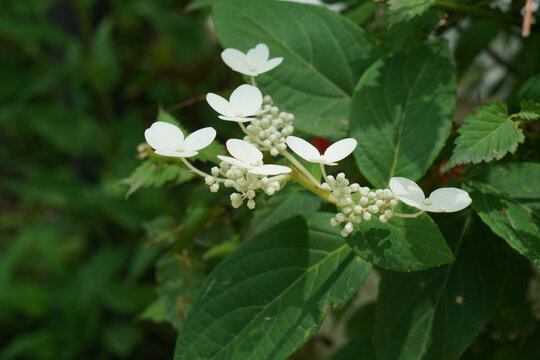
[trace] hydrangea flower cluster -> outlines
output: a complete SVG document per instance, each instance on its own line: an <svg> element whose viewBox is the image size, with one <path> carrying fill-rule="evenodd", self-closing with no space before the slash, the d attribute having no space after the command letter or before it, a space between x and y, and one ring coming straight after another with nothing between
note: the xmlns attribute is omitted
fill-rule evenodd
<svg viewBox="0 0 540 360"><path fill-rule="evenodd" d="M244 84L235 89L228 100L210 92L206 99L222 120L237 122L245 135L243 139L230 139L225 143L230 156L218 155L221 165L211 168L211 175L199 170L186 159L195 155L214 140L216 132L211 126L198 130L186 137L178 127L164 122L157 122L145 131L145 138L157 155L179 157L190 170L203 177L213 193L219 191L221 185L235 190L229 197L234 208L240 207L245 201L249 209L255 209L257 191L261 190L269 196L276 194L289 180L294 179L307 188L338 207L338 212L331 220L331 226L342 226L341 235L347 238L354 230L354 225L375 218L384 224L393 217L416 217L426 211L437 212L452 212L461 210L472 203L468 193L458 188L446 188L435 190L427 199L419 186L409 179L398 177L390 179L389 188L373 190L350 182L342 172L335 177L327 175L325 166L335 166L354 151L358 143L352 138L343 139L334 143L322 154L306 140L292 135L294 115L280 110L273 102L270 96L264 96L255 85L255 77L278 66L284 58L269 59L269 50L265 44L258 44L245 54L235 49L225 49L221 55L226 64L234 70L251 77L252 85ZM321 173L324 180L322 184L287 150L289 149L308 162L320 164ZM288 166L263 163L262 150L274 157L281 155L289 161ZM413 214L403 214L395 213L400 201L421 211Z"/></svg>
<svg viewBox="0 0 540 360"><path fill-rule="evenodd" d="M270 155L275 157L287 149L286 141L287 137L293 133L294 129L293 124L294 118L293 114L281 111L274 105L271 97L267 95L263 100L262 111L251 122L246 128L246 135L243 139L255 145L264 151L269 151Z"/></svg>

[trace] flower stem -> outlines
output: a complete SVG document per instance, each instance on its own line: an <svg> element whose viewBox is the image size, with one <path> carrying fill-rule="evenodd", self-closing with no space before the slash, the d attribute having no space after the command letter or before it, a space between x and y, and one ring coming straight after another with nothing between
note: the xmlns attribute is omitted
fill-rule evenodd
<svg viewBox="0 0 540 360"><path fill-rule="evenodd" d="M416 218L425 212L426 211L422 210L416 213L410 214L408 214L395 213L392 215L396 217L407 218Z"/></svg>
<svg viewBox="0 0 540 360"><path fill-rule="evenodd" d="M300 184L313 193L330 203L336 205L336 200L331 198L331 195L332 194L322 189L317 185L316 185L301 172L296 171L292 170L294 171L290 173L292 179L293 179Z"/></svg>
<svg viewBox="0 0 540 360"><path fill-rule="evenodd" d="M203 172L194 167L191 163L190 163L184 158L182 157L180 158L188 168L198 175L204 178L209 177L210 175Z"/></svg>
<svg viewBox="0 0 540 360"><path fill-rule="evenodd" d="M326 173L325 166L323 163L320 163L321 172L323 177L328 185L330 185L330 182L328 178Z"/></svg>
<svg viewBox="0 0 540 360"><path fill-rule="evenodd" d="M296 158L286 150L279 152L290 161L307 179L315 186L320 189L320 182L316 180L313 176Z"/></svg>
<svg viewBox="0 0 540 360"><path fill-rule="evenodd" d="M255 78L252 74L251 79L251 81L253 86L257 86L256 83Z"/></svg>

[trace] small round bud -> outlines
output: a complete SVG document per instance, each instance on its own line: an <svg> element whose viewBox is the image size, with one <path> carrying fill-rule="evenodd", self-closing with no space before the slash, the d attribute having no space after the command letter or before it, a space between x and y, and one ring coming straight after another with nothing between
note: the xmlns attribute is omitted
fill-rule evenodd
<svg viewBox="0 0 540 360"><path fill-rule="evenodd" d="M369 192L367 196L369 200L374 200L376 197L375 193L371 192Z"/></svg>
<svg viewBox="0 0 540 360"><path fill-rule="evenodd" d="M347 201L346 198L338 198L337 205L341 207L343 207L347 205Z"/></svg>
<svg viewBox="0 0 540 360"><path fill-rule="evenodd" d="M361 222L362 218L358 216L354 216L352 219L352 222L356 224L362 223Z"/></svg>
<svg viewBox="0 0 540 360"><path fill-rule="evenodd" d="M264 140L263 143L265 147L270 147L272 146L272 142L271 141L267 139L268 140Z"/></svg>
<svg viewBox="0 0 540 360"><path fill-rule="evenodd" d="M270 196L274 195L276 190L272 187L267 187L265 188L264 189L265 193Z"/></svg>
<svg viewBox="0 0 540 360"><path fill-rule="evenodd" d="M371 215L369 212L364 212L363 215L364 220L366 221L370 221L372 216Z"/></svg>
<svg viewBox="0 0 540 360"><path fill-rule="evenodd" d="M345 225L344 229L348 231L349 233L353 231L353 226L351 222L349 222Z"/></svg>
<svg viewBox="0 0 540 360"><path fill-rule="evenodd" d="M321 186L322 189L327 191L331 191L331 187L326 183L323 183Z"/></svg>
<svg viewBox="0 0 540 360"><path fill-rule="evenodd" d="M360 191L360 195L365 196L367 196L369 193L369 188L365 187L361 187L363 188L360 188L359 193Z"/></svg>
<svg viewBox="0 0 540 360"><path fill-rule="evenodd" d="M235 183L234 180L228 179L227 178L224 182L225 187L234 187Z"/></svg>
<svg viewBox="0 0 540 360"><path fill-rule="evenodd" d="M330 221L331 226L337 226L341 223L335 218L331 218Z"/></svg>
<svg viewBox="0 0 540 360"><path fill-rule="evenodd" d="M213 192L217 192L219 189L219 183L214 183L214 184L210 186L210 191Z"/></svg>
<svg viewBox="0 0 540 360"><path fill-rule="evenodd" d="M215 177L219 176L220 172L220 169L217 167L215 166L211 168L211 174Z"/></svg>
<svg viewBox="0 0 540 360"><path fill-rule="evenodd" d="M343 209L343 213L346 214L350 214L352 211L352 209L348 207L346 207Z"/></svg>
<svg viewBox="0 0 540 360"><path fill-rule="evenodd" d="M384 197L384 191L380 189L377 189L375 192L375 197L378 199L383 199Z"/></svg>
<svg viewBox="0 0 540 360"><path fill-rule="evenodd" d="M280 189L281 187L280 183L278 181L274 181L272 182L268 185L276 190L276 191Z"/></svg>
<svg viewBox="0 0 540 360"><path fill-rule="evenodd" d="M368 206L368 211L373 214L377 213L379 211L379 207L376 205L372 205Z"/></svg>
<svg viewBox="0 0 540 360"><path fill-rule="evenodd" d="M249 199L247 203L247 207L250 209L254 209L256 205L255 201L253 199Z"/></svg>
<svg viewBox="0 0 540 360"><path fill-rule="evenodd" d="M359 214L361 214L363 212L363 208L359 205L355 205L353 209L354 213Z"/></svg>
<svg viewBox="0 0 540 360"><path fill-rule="evenodd" d="M398 204L398 201L395 199L391 199L389 203L391 208L393 209L397 208Z"/></svg>
<svg viewBox="0 0 540 360"><path fill-rule="evenodd" d="M335 217L339 222L344 222L346 219L345 215L341 213L337 213Z"/></svg>
<svg viewBox="0 0 540 360"><path fill-rule="evenodd" d="M363 206L367 204L368 204L369 200L366 196L362 196L359 201L359 203Z"/></svg>
<svg viewBox="0 0 540 360"><path fill-rule="evenodd" d="M385 203L385 201L383 200L377 200L375 203L375 205L379 207L380 209Z"/></svg>
<svg viewBox="0 0 540 360"><path fill-rule="evenodd" d="M342 229L341 232L341 236L344 238L348 237L349 233L344 229Z"/></svg>
<svg viewBox="0 0 540 360"><path fill-rule="evenodd" d="M255 197L256 195L255 191L250 189L250 191L249 189L246 193L246 197L249 199L251 199Z"/></svg>
<svg viewBox="0 0 540 360"><path fill-rule="evenodd" d="M206 178L205 176L205 181L206 185L210 185L214 184L215 180L215 178L211 176L207 176Z"/></svg>
<svg viewBox="0 0 540 360"><path fill-rule="evenodd" d="M388 219L392 218L394 214L393 211L389 210L386 210L384 213L385 217Z"/></svg>
<svg viewBox="0 0 540 360"><path fill-rule="evenodd" d="M356 183L354 183L350 185L349 188L351 192L358 192L360 188L360 186Z"/></svg>
<svg viewBox="0 0 540 360"><path fill-rule="evenodd" d="M279 155L279 151L278 149L274 147L275 148L270 149L270 152L271 156L275 156L274 157Z"/></svg>
<svg viewBox="0 0 540 360"><path fill-rule="evenodd" d="M380 215L379 217L379 221L382 223L386 223L388 220L385 215Z"/></svg>

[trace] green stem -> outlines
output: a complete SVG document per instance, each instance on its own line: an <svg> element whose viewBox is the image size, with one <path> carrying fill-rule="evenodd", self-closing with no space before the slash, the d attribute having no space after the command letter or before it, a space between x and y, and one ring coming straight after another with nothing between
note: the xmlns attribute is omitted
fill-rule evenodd
<svg viewBox="0 0 540 360"><path fill-rule="evenodd" d="M321 172L323 177L328 185L330 185L330 182L328 178L326 173L325 166L323 163L320 163Z"/></svg>
<svg viewBox="0 0 540 360"><path fill-rule="evenodd" d="M251 79L251 81L253 86L257 86L256 83L255 78L252 74Z"/></svg>
<svg viewBox="0 0 540 360"><path fill-rule="evenodd" d="M316 180L310 172L291 154L286 150L280 152L283 156L287 158L308 180L315 186L320 189L320 182Z"/></svg>
<svg viewBox="0 0 540 360"><path fill-rule="evenodd" d="M188 168L198 175L204 178L209 177L210 175L203 172L194 167L191 163L190 163L184 158L182 157L180 158Z"/></svg>
<svg viewBox="0 0 540 360"><path fill-rule="evenodd" d="M421 215L426 211L422 210L416 213L410 214L408 214L394 213L394 216L402 218L416 218Z"/></svg>
<svg viewBox="0 0 540 360"><path fill-rule="evenodd" d="M297 171L292 170L294 171L289 174L291 174L291 178L300 184L313 193L330 203L336 205L336 200L330 198L331 195L332 194L322 189L316 185L302 173Z"/></svg>
<svg viewBox="0 0 540 360"><path fill-rule="evenodd" d="M471 15L482 18L509 25L521 26L521 19L501 13L497 11L487 9L475 6L466 5L458 3L447 1L437 1L432 7L449 12L453 12L462 14L467 15Z"/></svg>

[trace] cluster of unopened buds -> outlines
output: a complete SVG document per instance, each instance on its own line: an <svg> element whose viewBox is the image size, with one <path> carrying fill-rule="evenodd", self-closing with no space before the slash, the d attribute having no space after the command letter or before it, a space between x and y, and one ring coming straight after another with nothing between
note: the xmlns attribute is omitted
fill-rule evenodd
<svg viewBox="0 0 540 360"><path fill-rule="evenodd" d="M268 95L264 97L255 84L255 76L271 70L280 64L284 58L269 59L269 48L264 44L259 44L245 54L233 48L222 51L223 61L235 71L251 77L252 85L244 84L235 89L228 100L213 93L207 94L206 100L222 120L237 122L245 135L243 139L230 139L225 143L230 156L217 155L222 163L211 168L210 174L200 171L186 159L197 155L198 151L208 146L216 138L216 131L211 127L200 129L186 137L178 127L166 122L158 121L145 131L145 139L157 155L179 157L189 169L203 178L213 193L219 191L221 185L235 190L230 196L232 206L238 209L245 201L248 209L255 209L257 190L262 189L266 195L273 196L292 178L311 191L337 206L338 212L331 220L331 226L342 226L341 235L345 238L354 231L354 225L375 218L384 224L393 217L416 217L426 211L437 212L451 212L458 211L468 206L471 200L467 192L456 188L444 188L436 190L427 199L419 186L409 179L398 177L390 179L389 188L372 190L350 182L342 172L334 176L326 174L326 166L334 166L353 152L357 145L356 139L348 138L335 142L322 154L306 140L292 135L294 116L277 108ZM288 149L307 162L320 164L323 183L315 178ZM288 161L287 165L263 164L263 150L275 157L282 156ZM417 208L419 212L412 214L395 213L400 201Z"/></svg>

